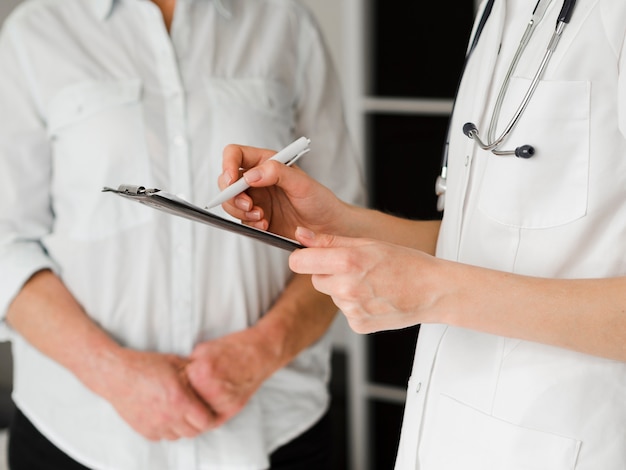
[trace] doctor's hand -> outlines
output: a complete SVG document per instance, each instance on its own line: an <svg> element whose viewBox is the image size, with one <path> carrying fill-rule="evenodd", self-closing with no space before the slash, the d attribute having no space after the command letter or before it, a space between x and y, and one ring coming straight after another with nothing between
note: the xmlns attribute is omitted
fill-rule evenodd
<svg viewBox="0 0 626 470"><path fill-rule="evenodd" d="M245 405L266 379L282 365L278 360L278 354L269 348L267 338L262 337L256 329L253 327L212 340L200 343L194 349L186 368L187 375L196 392L213 411L214 415L212 426L216 427L221 425L237 414Z"/></svg>
<svg viewBox="0 0 626 470"><path fill-rule="evenodd" d="M311 274L314 287L319 291L330 296L347 319L352 329L358 333L366 333L403 328L423 323L436 321L436 313L439 299L437 286L440 281L442 261L420 251L369 239L347 238L315 233L303 228L297 228L296 239L308 248L297 250L290 255L289 264L294 273Z"/></svg>
<svg viewBox="0 0 626 470"><path fill-rule="evenodd" d="M240 168L244 169L243 177L252 188L223 204L224 209L230 214L246 224L284 236L293 238L296 227L303 226L323 233L336 233L341 229L337 226L346 221L349 205L339 200L329 189L322 185L295 166L290 167L275 161L266 161L276 153L275 151L244 146L230 145L225 148L223 155L223 173L217 182L222 190L241 176Z"/></svg>

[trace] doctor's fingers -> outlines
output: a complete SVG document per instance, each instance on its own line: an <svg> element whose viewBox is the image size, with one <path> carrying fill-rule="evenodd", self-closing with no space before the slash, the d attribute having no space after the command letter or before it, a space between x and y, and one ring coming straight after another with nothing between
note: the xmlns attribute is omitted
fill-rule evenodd
<svg viewBox="0 0 626 470"><path fill-rule="evenodd" d="M254 203L251 197L244 192L232 199L222 204L223 209L230 215L245 224L261 230L267 230L269 223L268 221L264 219L264 211L259 207L254 207Z"/></svg>
<svg viewBox="0 0 626 470"><path fill-rule="evenodd" d="M246 146L242 146L234 144L230 144L224 148L222 158L222 167L223 173L219 180L220 189L223 189L239 178L241 169L250 169L262 163L274 155L277 152L273 150Z"/></svg>
<svg viewBox="0 0 626 470"><path fill-rule="evenodd" d="M309 248L294 251L289 258L289 266L294 272L302 274L326 274L330 275L337 274L362 273L373 263L372 259L380 258L380 251L377 247L381 243L363 238L352 238L323 234L316 234L299 226L296 232L296 239Z"/></svg>
<svg viewBox="0 0 626 470"><path fill-rule="evenodd" d="M359 260L353 260L354 256L358 256L357 251L343 248L325 249L308 248L292 253L289 262L290 268L295 272L301 274L310 274L313 286L317 290L322 293L331 296L335 304L339 307L344 302L359 302L368 295L369 288L364 279L368 270Z"/></svg>
<svg viewBox="0 0 626 470"><path fill-rule="evenodd" d="M249 186L253 188L259 188L275 186L283 191L290 200L308 198L306 197L316 196L316 187L321 185L300 168L297 165L289 166L274 160L269 160L243 173L243 177Z"/></svg>
<svg viewBox="0 0 626 470"><path fill-rule="evenodd" d="M414 320L411 316L397 310L388 299L378 297L374 295L370 285L355 276L331 275L313 275L312 281L315 288L319 291L329 295L339 310L346 318L351 329L356 333L365 334L386 330L405 328L414 324Z"/></svg>

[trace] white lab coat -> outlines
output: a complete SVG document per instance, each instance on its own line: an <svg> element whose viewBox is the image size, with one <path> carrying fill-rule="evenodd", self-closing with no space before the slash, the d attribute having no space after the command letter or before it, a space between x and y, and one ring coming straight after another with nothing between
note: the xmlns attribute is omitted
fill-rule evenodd
<svg viewBox="0 0 626 470"><path fill-rule="evenodd" d="M489 21L466 69L453 118L445 213L438 246L438 257L520 274L556 278L599 278L626 275L626 50L626 2L619 0L579 0L549 66L524 115L502 148L507 149L528 143L536 147L537 154L529 160L495 156L478 149L460 130L470 120L486 135L495 96L535 3L524 0L496 1ZM396 470L626 470L626 364L541 344L440 325L422 325L411 375ZM562 2L554 0L536 31L514 75L499 121L499 129L507 124L521 100L547 46ZM502 40L500 58L496 51Z"/></svg>

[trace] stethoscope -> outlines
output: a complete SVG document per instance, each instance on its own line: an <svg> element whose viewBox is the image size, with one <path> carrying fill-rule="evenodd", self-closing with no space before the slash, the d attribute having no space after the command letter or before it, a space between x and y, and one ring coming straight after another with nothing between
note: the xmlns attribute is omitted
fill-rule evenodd
<svg viewBox="0 0 626 470"><path fill-rule="evenodd" d="M500 146L507 138L524 112L552 56L562 34L572 15L576 0L565 0L559 13L555 29L538 69L534 76L528 89L512 118L500 135L496 138L496 124L499 118L505 96L508 89L510 80L523 53L536 27L542 19L550 1L538 0L501 86L490 121L486 143L480 138L478 129L474 123L469 122L463 125L463 133L469 138L474 140L481 149L489 151L498 156L514 155L519 158L530 158L536 153L533 145L523 145L511 150L499 150ZM438 197L437 206L438 211L443 211L445 199L450 127L443 154L441 175L437 178L435 190ZM494 0L488 0L476 30L473 41L466 56L466 63L475 47L493 7Z"/></svg>

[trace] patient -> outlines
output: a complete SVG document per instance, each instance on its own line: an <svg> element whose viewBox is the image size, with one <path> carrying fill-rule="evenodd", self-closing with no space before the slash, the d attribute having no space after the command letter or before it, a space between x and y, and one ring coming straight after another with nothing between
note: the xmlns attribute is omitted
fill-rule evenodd
<svg viewBox="0 0 626 470"><path fill-rule="evenodd" d="M237 235L155 211L100 192L101 187L130 183L162 188L202 205L217 194L223 148L231 141L278 149L303 135L312 140L312 151L299 165L350 202L362 202L363 184L346 128L338 80L316 23L304 7L293 1L200 0L170 1L122 0L31 0L18 7L5 23L0 38L0 234L0 309L9 331L15 363L14 400L18 409L10 433L9 459L12 470L106 468L119 470L158 469L329 469L331 432L328 416L329 339L327 333L337 310L328 297L313 290L309 275L294 275L288 268L286 252Z"/></svg>

